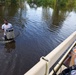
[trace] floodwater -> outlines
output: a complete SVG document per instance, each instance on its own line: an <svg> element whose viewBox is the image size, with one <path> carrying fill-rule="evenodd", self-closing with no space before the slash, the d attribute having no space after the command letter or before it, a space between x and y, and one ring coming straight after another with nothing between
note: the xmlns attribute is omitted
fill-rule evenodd
<svg viewBox="0 0 76 75"><path fill-rule="evenodd" d="M46 8L41 6L39 7L38 8L35 4L33 7L30 7L28 3L25 1L18 5L10 5L9 2L7 6L3 5L0 6L0 20L1 18L0 27L3 23L3 18L7 18L7 19L13 26L16 31L14 32L20 34L16 37L14 42L8 43L0 43L0 75L23 75L25 73L41 59L39 58L46 55L50 52L56 47L70 35L75 31L76 31L76 13L74 9L73 8L70 12L69 10L63 11L54 10L53 8L49 7ZM4 33L0 31L0 34L2 34Z"/></svg>

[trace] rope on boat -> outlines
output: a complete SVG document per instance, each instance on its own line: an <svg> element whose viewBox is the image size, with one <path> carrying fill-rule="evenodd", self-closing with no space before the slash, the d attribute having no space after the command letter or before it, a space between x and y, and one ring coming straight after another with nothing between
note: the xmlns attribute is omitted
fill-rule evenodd
<svg viewBox="0 0 76 75"><path fill-rule="evenodd" d="M49 60L47 59L43 56L42 55L41 60L44 60L46 63L46 70L45 75L48 75L49 73Z"/></svg>

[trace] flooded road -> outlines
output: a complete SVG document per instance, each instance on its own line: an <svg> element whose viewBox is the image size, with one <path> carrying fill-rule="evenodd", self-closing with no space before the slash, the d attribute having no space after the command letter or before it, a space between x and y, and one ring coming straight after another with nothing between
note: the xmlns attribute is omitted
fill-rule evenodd
<svg viewBox="0 0 76 75"><path fill-rule="evenodd" d="M1 5L0 10L1 10L0 15L1 22L0 23L0 27L3 23L3 18L7 18L7 19L13 26L16 31L14 32L20 34L16 37L14 42L8 43L0 43L0 75L22 75L26 72L40 60L40 57L47 55L50 52L56 47L70 35L75 31L76 31L76 12L72 7L71 10L59 10L58 7L53 8L51 7L45 7L33 5L32 8L26 1L22 1L24 2L21 2L17 5L10 5L10 3L7 4L9 5ZM0 34L3 34L1 31Z"/></svg>

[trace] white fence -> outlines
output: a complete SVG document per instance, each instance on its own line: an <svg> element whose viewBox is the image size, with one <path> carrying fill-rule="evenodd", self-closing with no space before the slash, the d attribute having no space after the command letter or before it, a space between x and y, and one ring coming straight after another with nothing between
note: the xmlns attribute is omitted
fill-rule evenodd
<svg viewBox="0 0 76 75"><path fill-rule="evenodd" d="M49 74L49 71L52 66L61 56L68 48L76 39L76 32L73 33L65 40L58 46L53 50L52 49L52 53L51 51L47 56L41 58L39 62L32 68L26 73L23 75L52 75L53 73L53 72L52 70ZM58 66L58 65L55 67L55 70ZM66 55L67 55L69 51L65 54ZM60 62L57 64L60 64L61 60ZM65 56L64 55L64 57L65 57ZM63 61L63 60L62 59L62 61Z"/></svg>

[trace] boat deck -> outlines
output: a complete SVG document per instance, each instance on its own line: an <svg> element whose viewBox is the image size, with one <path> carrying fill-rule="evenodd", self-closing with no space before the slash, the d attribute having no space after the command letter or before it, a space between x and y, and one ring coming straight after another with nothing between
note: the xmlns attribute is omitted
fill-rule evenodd
<svg viewBox="0 0 76 75"><path fill-rule="evenodd" d="M76 65L76 48L72 51L71 56L70 66Z"/></svg>
<svg viewBox="0 0 76 75"><path fill-rule="evenodd" d="M71 51L65 60L63 64L67 67L69 67L75 65L76 65L76 53L75 52L76 48L72 51Z"/></svg>
<svg viewBox="0 0 76 75"><path fill-rule="evenodd" d="M59 72L57 73L58 75L63 75L61 73L67 69L70 68L76 65L76 46L73 47L70 53L68 55L64 61L63 64L59 70ZM60 71L62 69L62 72ZM64 74L63 74L64 75Z"/></svg>

